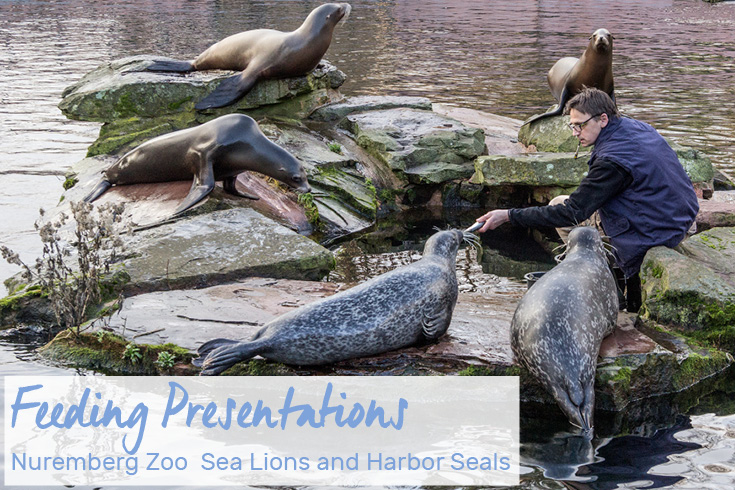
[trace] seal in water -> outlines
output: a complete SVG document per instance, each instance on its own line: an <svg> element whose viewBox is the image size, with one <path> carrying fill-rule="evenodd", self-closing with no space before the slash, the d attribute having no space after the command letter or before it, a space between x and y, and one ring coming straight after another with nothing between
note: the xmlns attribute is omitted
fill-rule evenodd
<svg viewBox="0 0 735 490"><path fill-rule="evenodd" d="M203 367L201 375L216 375L238 362L259 355L275 361L297 365L321 365L347 359L373 355L415 344L421 341L434 341L445 333L449 325L458 295L458 287L455 270L457 252L463 240L471 242L477 240L476 236L457 230L449 230L436 233L430 237L424 248L423 257L418 261L381 275L348 290L320 300L283 315L266 324L250 341L244 342L222 339L216 339L205 343L198 350L200 357L194 360L194 364Z"/></svg>
<svg viewBox="0 0 735 490"><path fill-rule="evenodd" d="M191 189L185 199L174 212L174 217L186 211L204 198L214 189L215 181L222 180L225 191L231 194L252 199L258 198L238 191L235 184L238 174L246 170L256 171L281 181L300 192L311 192L302 164L288 152L269 140L260 130L257 124L251 117L239 113L223 116L196 127L178 131L155 138L140 145L126 154L104 172L103 178L84 200L88 202L94 201L113 185L167 182L194 178Z"/></svg>
<svg viewBox="0 0 735 490"><path fill-rule="evenodd" d="M199 110L227 106L236 101L244 95L261 79L277 79L304 75L316 67L330 45L334 29L341 20L346 20L351 9L348 3L329 3L316 8L308 16L299 28L291 32L285 32L269 29L258 29L244 32L227 37L208 48L193 61L159 61L146 68L149 71L163 71L186 72L216 69L241 71L242 72L224 80L214 91L196 104L195 108Z"/></svg>
<svg viewBox="0 0 735 490"><path fill-rule="evenodd" d="M572 424L582 428L587 435L592 433L594 408L594 384L597 360L602 339L615 329L618 309L618 300L615 280L609 267L599 233L594 227L576 227L569 233L567 255L562 262L544 275L531 287L519 303L511 323L511 347L518 362L529 370L552 396Z"/></svg>
<svg viewBox="0 0 735 490"><path fill-rule="evenodd" d="M547 79L550 89L558 104L555 110L534 116L522 125L526 125L543 118L561 115L567 102L585 87L597 88L605 92L615 101L612 67L613 37L607 29L598 29L592 35L586 49L580 58L566 57L558 60L548 72Z"/></svg>

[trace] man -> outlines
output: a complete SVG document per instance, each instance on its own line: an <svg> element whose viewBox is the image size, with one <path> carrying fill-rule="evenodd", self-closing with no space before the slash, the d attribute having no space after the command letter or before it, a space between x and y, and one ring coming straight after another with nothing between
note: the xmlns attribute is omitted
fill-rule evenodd
<svg viewBox="0 0 735 490"><path fill-rule="evenodd" d="M627 287L627 310L635 312L640 306L640 281L638 274L645 254L650 248L661 245L674 248L686 237L698 211L698 202L690 180L674 152L662 137L648 124L629 118L621 118L613 101L606 93L594 88L587 88L568 102L564 112L570 116L570 127L582 146L595 145L588 162L589 171L576 190L563 203L541 207L490 211L476 220L485 223L478 232L491 230L509 221L514 225L530 227L567 227L581 224L597 211L603 229L614 249L615 259L624 276Z"/></svg>

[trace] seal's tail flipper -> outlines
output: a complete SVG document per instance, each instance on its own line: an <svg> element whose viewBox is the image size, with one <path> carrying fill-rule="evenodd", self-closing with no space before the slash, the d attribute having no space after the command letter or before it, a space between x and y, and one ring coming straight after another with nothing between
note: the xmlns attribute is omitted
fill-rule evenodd
<svg viewBox="0 0 735 490"><path fill-rule="evenodd" d="M200 110L223 107L234 103L247 93L253 86L258 78L251 76L246 76L241 73L232 76L222 81L215 90L200 101L195 105L195 109Z"/></svg>
<svg viewBox="0 0 735 490"><path fill-rule="evenodd" d="M111 183L109 181L102 179L97 185L91 193L84 198L84 202L92 202L98 198L107 190L111 187Z"/></svg>
<svg viewBox="0 0 735 490"><path fill-rule="evenodd" d="M263 341L245 342L240 342L224 339L218 339L205 343L198 351L200 357L192 362L203 368L199 375L215 375L219 374L235 364L241 361L251 358L264 351ZM206 357L202 358L205 350L207 352Z"/></svg>
<svg viewBox="0 0 735 490"><path fill-rule="evenodd" d="M213 350L226 345L230 345L239 343L238 341L220 338L208 341L201 345L197 351L199 357L192 360L192 364L198 367L201 367L205 359Z"/></svg>
<svg viewBox="0 0 735 490"><path fill-rule="evenodd" d="M145 68L146 71L163 72L174 72L185 73L195 71L192 62L188 61L171 60L163 59L162 60L158 60Z"/></svg>

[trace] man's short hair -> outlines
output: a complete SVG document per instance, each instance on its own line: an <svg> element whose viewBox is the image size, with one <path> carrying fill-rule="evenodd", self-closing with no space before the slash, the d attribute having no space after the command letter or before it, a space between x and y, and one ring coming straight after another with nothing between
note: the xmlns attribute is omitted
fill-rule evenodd
<svg viewBox="0 0 735 490"><path fill-rule="evenodd" d="M571 109L590 115L596 115L607 114L609 119L614 119L620 117L618 110L615 103L607 93L595 88L584 87L583 90L567 102L564 112L565 116L569 114Z"/></svg>

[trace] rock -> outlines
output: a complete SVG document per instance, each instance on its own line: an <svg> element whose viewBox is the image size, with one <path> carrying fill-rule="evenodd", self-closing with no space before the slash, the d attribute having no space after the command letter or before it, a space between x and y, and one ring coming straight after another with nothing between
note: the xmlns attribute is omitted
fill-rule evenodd
<svg viewBox="0 0 735 490"><path fill-rule="evenodd" d="M100 137L90 149L90 156L118 151L122 148L129 148L155 136L174 130L193 126L222 115L234 112L243 112L259 118L267 115L294 118L305 117L317 107L341 97L335 90L344 82L344 74L324 60L311 72L305 76L286 79L261 81L241 100L228 107L201 112L194 111L194 104L215 89L219 82L234 72L218 70L182 74L141 71L160 57L136 56L110 62L90 72L77 83L64 91L59 107L66 116L72 119L109 123L100 131Z"/></svg>
<svg viewBox="0 0 735 490"><path fill-rule="evenodd" d="M472 173L472 165L470 161L484 151L484 137L481 129L469 128L459 122L431 112L411 109L392 109L347 116L349 130L355 135L358 144L412 183L429 183L434 184L457 179L467 179Z"/></svg>
<svg viewBox="0 0 735 490"><path fill-rule="evenodd" d="M518 140L523 144L527 146L534 146L538 152L575 152L578 146L578 140L573 134L569 127L569 116L554 116L539 120L521 127L518 133ZM580 152L590 151L590 148L580 148Z"/></svg>
<svg viewBox="0 0 735 490"><path fill-rule="evenodd" d="M699 211L696 218L697 226L697 231L703 231L717 227L735 227L735 201L729 202L724 200L714 199L708 200L699 200ZM717 191L715 195L719 194Z"/></svg>
<svg viewBox="0 0 735 490"><path fill-rule="evenodd" d="M735 352L735 256L735 228L715 228L690 238L677 247L680 252L663 247L652 248L646 255L641 270L643 297L643 317L650 321L669 326L678 332L721 349Z"/></svg>
<svg viewBox="0 0 735 490"><path fill-rule="evenodd" d="M588 169L587 162L588 158L585 154L576 159L573 153L537 153L533 154L508 156L500 155L480 156L475 161L475 174L470 178L471 183L483 185L487 187L507 185L529 186L533 187L540 186L576 187L587 174Z"/></svg>
<svg viewBox="0 0 735 490"><path fill-rule="evenodd" d="M356 113L398 108L407 108L423 110L432 110L432 106L431 102L428 98L420 97L390 96L354 96L339 102L326 105L315 110L310 116L311 119L322 121L338 121L351 114Z"/></svg>
<svg viewBox="0 0 735 490"><path fill-rule="evenodd" d="M528 149L518 141L517 137L522 121L515 119L472 109L445 104L436 103L432 105L433 111L439 114L459 121L468 126L483 129L485 136L485 143L488 154L493 155L497 154L510 155L527 153Z"/></svg>
<svg viewBox="0 0 735 490"><path fill-rule="evenodd" d="M214 212L190 217L151 229L135 233L127 244L128 250L135 251L135 256L124 262L131 279L126 287L126 291L138 293L171 288L181 289L201 287L231 281L250 276L318 280L334 267L334 257L329 251L308 239L299 235L250 209L241 208Z"/></svg>

